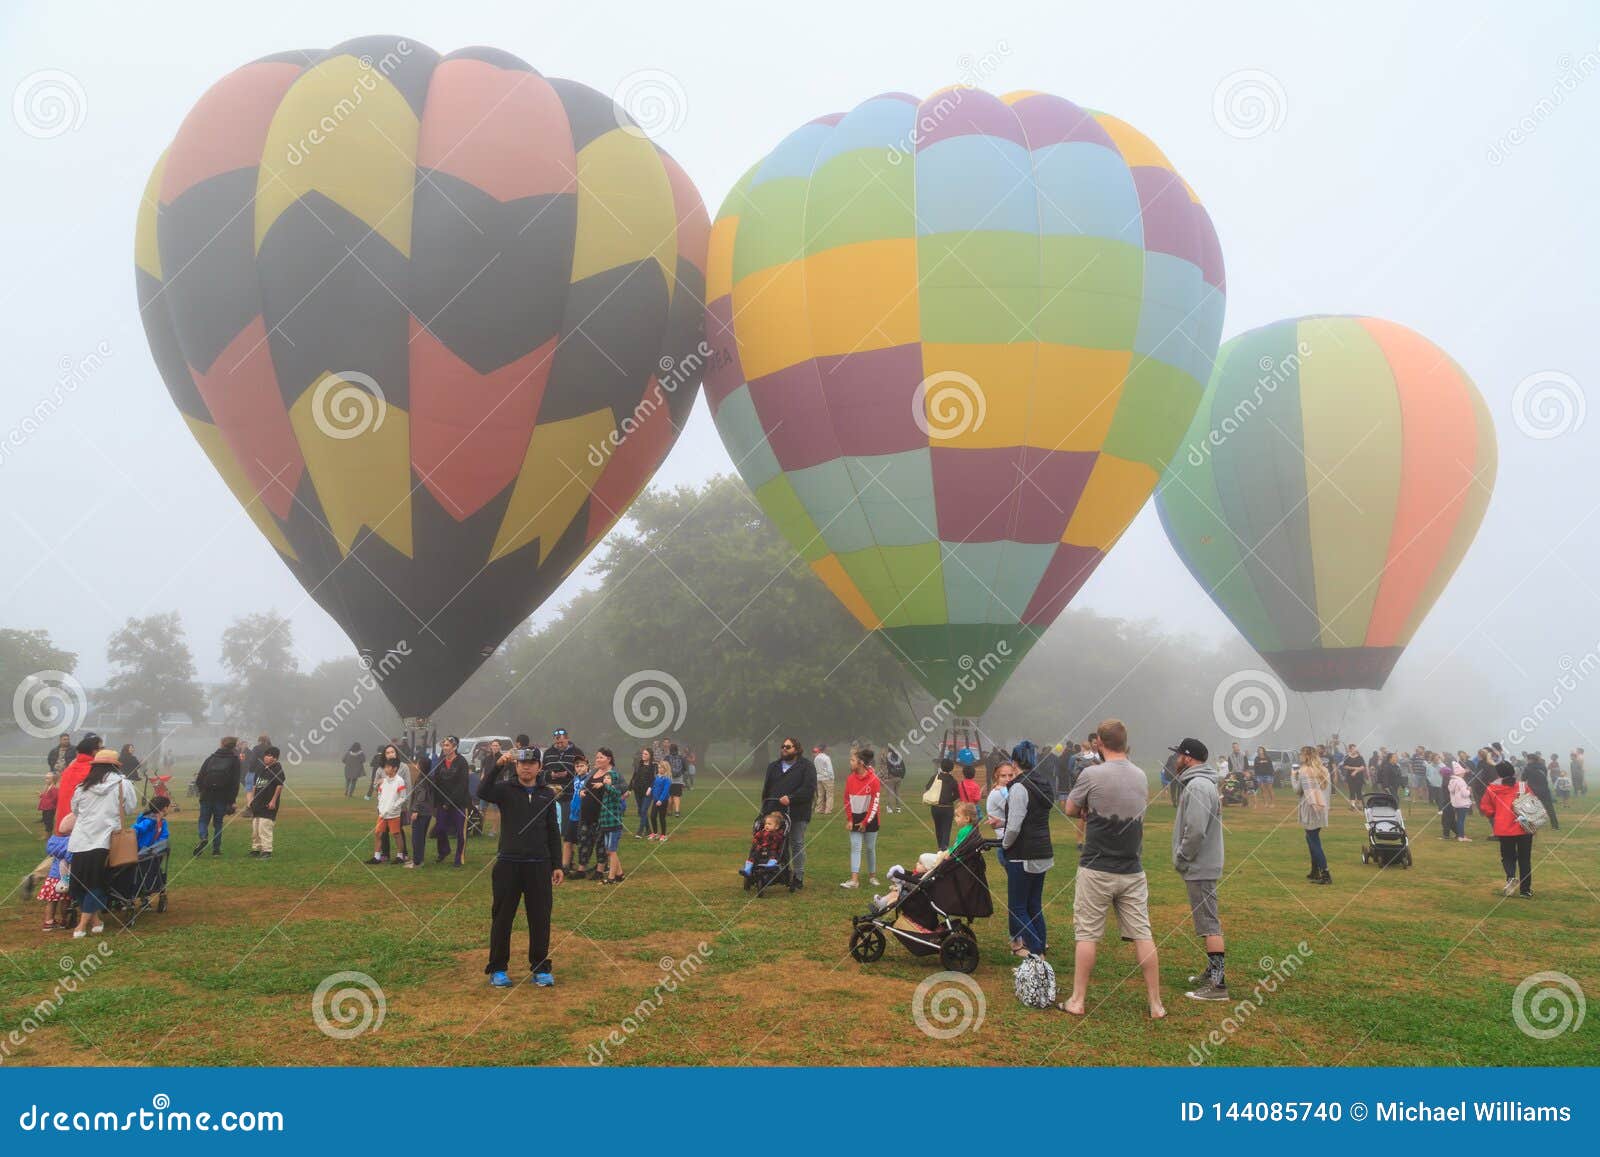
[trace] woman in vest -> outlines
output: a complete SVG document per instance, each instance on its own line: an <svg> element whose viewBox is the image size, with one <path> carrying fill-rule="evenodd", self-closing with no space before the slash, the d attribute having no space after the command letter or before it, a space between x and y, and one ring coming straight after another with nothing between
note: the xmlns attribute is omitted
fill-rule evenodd
<svg viewBox="0 0 1600 1157"><path fill-rule="evenodd" d="M1045 875L1054 863L1049 823L1054 804L1056 786L1048 775L1042 775L1025 757L1012 760L1019 772L1007 792L1006 823L1002 839L1007 877L1007 905L1016 926L1019 945L1015 950L1018 956L1043 954L1047 947L1046 927L1042 909Z"/></svg>

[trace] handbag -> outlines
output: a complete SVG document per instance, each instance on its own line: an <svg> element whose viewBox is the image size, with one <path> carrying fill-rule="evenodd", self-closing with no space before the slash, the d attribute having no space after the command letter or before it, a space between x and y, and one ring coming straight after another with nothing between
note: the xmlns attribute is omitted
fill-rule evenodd
<svg viewBox="0 0 1600 1157"><path fill-rule="evenodd" d="M121 784L116 787L120 828L111 835L107 865L111 868L119 868L137 863L138 859L137 835L135 831L121 826L125 819L121 793Z"/></svg>
<svg viewBox="0 0 1600 1157"><path fill-rule="evenodd" d="M1514 799L1512 809L1518 823L1530 833L1549 824L1550 818L1542 802L1524 784L1521 791Z"/></svg>
<svg viewBox="0 0 1600 1157"><path fill-rule="evenodd" d="M923 803L933 806L938 806L942 798L942 786L939 776L935 775L921 797Z"/></svg>

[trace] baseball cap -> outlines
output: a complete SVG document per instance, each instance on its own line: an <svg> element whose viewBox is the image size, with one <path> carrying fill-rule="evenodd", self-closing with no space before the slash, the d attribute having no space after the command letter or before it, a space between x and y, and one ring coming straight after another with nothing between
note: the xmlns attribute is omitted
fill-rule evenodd
<svg viewBox="0 0 1600 1157"><path fill-rule="evenodd" d="M516 756L516 761L520 763L541 763L541 753L537 748L529 747L519 749Z"/></svg>
<svg viewBox="0 0 1600 1157"><path fill-rule="evenodd" d="M1203 762L1208 759L1208 749L1204 743L1195 738L1184 738L1178 745L1169 747L1169 751L1190 757Z"/></svg>

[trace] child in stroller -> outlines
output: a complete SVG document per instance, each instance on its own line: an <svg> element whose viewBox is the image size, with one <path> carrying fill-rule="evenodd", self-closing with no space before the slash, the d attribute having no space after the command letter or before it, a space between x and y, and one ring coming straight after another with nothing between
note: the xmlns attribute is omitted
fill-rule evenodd
<svg viewBox="0 0 1600 1157"><path fill-rule="evenodd" d="M785 813L775 810L757 817L752 830L752 842L740 874L744 879L745 890L755 889L759 898L768 887L788 883L788 871L784 863L784 854L788 833L789 821Z"/></svg>
<svg viewBox="0 0 1600 1157"><path fill-rule="evenodd" d="M1249 794L1253 784L1242 772L1230 770L1221 777L1219 784L1220 803L1224 806L1241 806L1248 807L1250 803Z"/></svg>
<svg viewBox="0 0 1600 1157"><path fill-rule="evenodd" d="M938 955L943 968L971 974L979 962L979 947L969 921L993 915L993 903L987 885L984 851L1000 844L998 840L985 840L975 822L975 809L965 803L957 808L957 818L968 808L967 822L948 851L920 856L918 870L908 871L897 865L888 873L897 885L883 897L874 897L869 914L853 917L849 954L859 963L873 963L882 957L888 935L892 935L915 956Z"/></svg>

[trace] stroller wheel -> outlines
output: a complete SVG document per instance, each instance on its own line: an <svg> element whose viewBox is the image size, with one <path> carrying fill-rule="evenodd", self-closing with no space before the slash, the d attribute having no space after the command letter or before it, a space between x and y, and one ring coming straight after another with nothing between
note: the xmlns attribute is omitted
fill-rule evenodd
<svg viewBox="0 0 1600 1157"><path fill-rule="evenodd" d="M1413 862L1411 853L1408 848L1403 854L1402 861L1404 867L1409 868Z"/></svg>
<svg viewBox="0 0 1600 1157"><path fill-rule="evenodd" d="M1362 861L1363 865L1369 863L1369 854L1367 850L1363 850L1361 854Z"/></svg>
<svg viewBox="0 0 1600 1157"><path fill-rule="evenodd" d="M975 971L979 963L980 954L977 942L970 932L963 930L953 930L945 939L940 948L940 963L948 970L969 974Z"/></svg>
<svg viewBox="0 0 1600 1157"><path fill-rule="evenodd" d="M875 926L867 925L855 929L852 934L849 950L851 957L859 963L873 963L881 959L885 951L886 939L882 930Z"/></svg>
<svg viewBox="0 0 1600 1157"><path fill-rule="evenodd" d="M168 907L168 897L166 891L159 894L157 902L156 909L158 913L163 913L167 911Z"/></svg>

